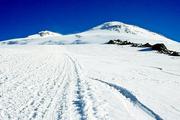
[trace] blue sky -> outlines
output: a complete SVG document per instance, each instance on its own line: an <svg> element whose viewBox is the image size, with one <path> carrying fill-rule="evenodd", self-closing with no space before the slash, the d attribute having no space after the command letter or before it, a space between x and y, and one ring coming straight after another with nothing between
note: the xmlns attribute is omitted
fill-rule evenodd
<svg viewBox="0 0 180 120"><path fill-rule="evenodd" d="M109 21L119 21L127 23L136 25L164 35L170 38L180 42L180 0L0 0L0 40L10 39L11 38L24 37L28 35L36 33L42 30L48 30L61 33L66 34L74 33L84 31L99 24Z"/></svg>

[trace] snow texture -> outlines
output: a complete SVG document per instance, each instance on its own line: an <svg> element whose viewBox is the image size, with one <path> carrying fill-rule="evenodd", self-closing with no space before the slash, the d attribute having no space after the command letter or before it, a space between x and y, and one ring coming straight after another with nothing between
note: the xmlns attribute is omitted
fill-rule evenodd
<svg viewBox="0 0 180 120"><path fill-rule="evenodd" d="M0 46L0 118L3 120L152 120L163 120L175 120L180 118L180 106L179 102L180 98L180 73L180 58L159 54L153 51L138 51L142 48L134 48L127 46L83 44L84 45L64 45L22 46Z"/></svg>

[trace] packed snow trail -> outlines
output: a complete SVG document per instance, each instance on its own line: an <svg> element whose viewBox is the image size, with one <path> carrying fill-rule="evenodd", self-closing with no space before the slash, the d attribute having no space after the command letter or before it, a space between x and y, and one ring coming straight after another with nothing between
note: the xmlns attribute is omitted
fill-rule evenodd
<svg viewBox="0 0 180 120"><path fill-rule="evenodd" d="M28 55L28 59L23 59L15 54L17 53L9 53L11 54L9 59L7 59L8 64L1 62L1 66L10 70L4 70L3 74L1 74L1 95L0 99L1 107L1 116L5 119L22 119L26 120L41 119L51 119L58 120L65 119L63 120L72 119L79 119L83 120L88 119L106 119L107 115L98 115L98 108L93 104L97 103L93 95L90 90L89 86L80 78L79 67L80 67L67 52L63 47L57 47L56 49L48 47L45 53L40 53L36 51L31 51L20 53ZM14 59L18 64L18 60L21 63L16 65L15 63L9 64ZM9 57L9 55L6 56Z"/></svg>
<svg viewBox="0 0 180 120"><path fill-rule="evenodd" d="M0 119L5 120L128 120L148 120L152 119L159 120L163 119L160 114L144 103L133 94L129 92L128 88L123 88L120 84L116 85L101 79L97 79L97 75L93 76L88 72L87 68L79 58L82 54L77 55L67 46L23 46L19 47L15 46L13 47L5 47L0 49L0 112Z"/></svg>

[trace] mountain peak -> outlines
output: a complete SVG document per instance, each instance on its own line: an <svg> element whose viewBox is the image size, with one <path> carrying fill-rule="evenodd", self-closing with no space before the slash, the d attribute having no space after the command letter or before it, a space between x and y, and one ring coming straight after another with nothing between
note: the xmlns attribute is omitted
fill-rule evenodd
<svg viewBox="0 0 180 120"><path fill-rule="evenodd" d="M61 36L63 35L55 32L53 32L46 30L43 31L41 31L36 34L28 36L28 38L33 38L42 37L46 37L57 36Z"/></svg>
<svg viewBox="0 0 180 120"><path fill-rule="evenodd" d="M135 28L135 26L126 24L122 22L114 21L110 21L112 22L106 22L102 24L97 26L97 27L92 28L92 30L102 30L115 31L121 33L125 33L136 34L136 32L131 28Z"/></svg>
<svg viewBox="0 0 180 120"><path fill-rule="evenodd" d="M38 33L41 37L48 36L61 35L61 34L49 31L45 30L46 31L41 31Z"/></svg>
<svg viewBox="0 0 180 120"><path fill-rule="evenodd" d="M143 28L139 27L135 25L132 25L117 21L112 21L110 22L106 22L91 29L92 30L101 30L110 31L118 33L126 34L141 35L146 35L144 34L148 35L153 35L151 34L156 35L158 34L155 33L150 31Z"/></svg>
<svg viewBox="0 0 180 120"><path fill-rule="evenodd" d="M110 22L106 22L100 25L97 25L99 26L92 28L95 29L108 29L114 27L119 27L125 25L124 23L116 21L112 21Z"/></svg>
<svg viewBox="0 0 180 120"><path fill-rule="evenodd" d="M106 22L103 24L101 25L106 25L110 26L117 25L124 25L125 23L117 21L108 21L110 22Z"/></svg>

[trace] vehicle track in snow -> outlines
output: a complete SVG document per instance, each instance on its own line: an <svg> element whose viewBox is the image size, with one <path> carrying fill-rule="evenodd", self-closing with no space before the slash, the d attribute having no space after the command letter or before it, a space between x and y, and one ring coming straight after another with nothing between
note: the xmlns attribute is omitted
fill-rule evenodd
<svg viewBox="0 0 180 120"><path fill-rule="evenodd" d="M77 112L78 114L79 112L79 119L82 120L108 120L108 114L105 109L105 106L103 106L103 101L98 101L98 99L101 100L101 98L97 98L97 97L95 94L95 89L93 92L92 87L94 87L90 85L90 81L84 73L82 67L79 63L72 55L70 56L68 55L70 60L72 64L73 70L72 70L75 78L76 84L75 82L76 86L75 91L76 95L74 98L73 103L76 108Z"/></svg>
<svg viewBox="0 0 180 120"><path fill-rule="evenodd" d="M22 53L25 58L21 61L20 57L15 56L9 57L15 60L15 62L11 61L12 67L5 71L0 73L1 77L1 83L0 87L3 93L0 98L0 112L4 111L1 117L5 120L111 120L111 114L119 115L119 111L125 112L121 115L128 116L132 119L139 119L136 117L136 113L144 115L142 116L147 116L152 119L161 120L162 118L157 114L143 104L127 90L113 84L105 82L99 79L90 78L81 64L77 59L74 54L70 53L66 48L61 46L62 47L49 47L46 53L42 53L39 47L37 54L27 53ZM111 111L113 107L111 99L116 102L117 109L112 114ZM10 62L10 59L8 59L3 65L3 59L0 63L3 66L7 66L9 67L6 63ZM6 78L1 76L7 76L7 80ZM12 70L12 72L7 72Z"/></svg>
<svg viewBox="0 0 180 120"><path fill-rule="evenodd" d="M98 115L97 107L95 106L96 100L85 77L81 77L84 75L80 71L81 69L79 63L63 48L52 51L49 54L45 53L37 57L36 56L40 54L31 55L33 54L27 54L28 58L21 61L21 58L14 56L10 57L13 59L19 64L14 64L12 61L12 67L8 69L11 71L12 69L11 75L16 77L8 77L5 82L3 77L1 78L2 84L1 82L2 94L0 100L1 104L0 109L3 110L3 115L4 119L22 120L45 119L63 120L72 119L78 119L82 120L91 119L100 119ZM9 72L2 72L1 76L5 75L9 76ZM105 117L101 119L106 120ZM25 58L26 54L23 54ZM10 61L6 61L7 63L11 61L8 59ZM0 63L3 64L3 61Z"/></svg>
<svg viewBox="0 0 180 120"><path fill-rule="evenodd" d="M129 101L131 101L129 102L133 104L133 107L137 107L147 114L148 115L157 120L163 120L159 115L145 105L138 100L136 96L131 93L130 91L125 88L122 87L115 84L109 83L99 79L95 78L89 78L91 79L99 82L118 92L124 97L128 100L125 102ZM112 89L111 91L113 92Z"/></svg>

